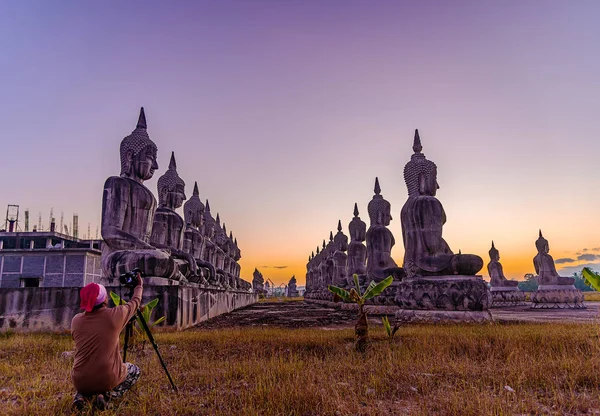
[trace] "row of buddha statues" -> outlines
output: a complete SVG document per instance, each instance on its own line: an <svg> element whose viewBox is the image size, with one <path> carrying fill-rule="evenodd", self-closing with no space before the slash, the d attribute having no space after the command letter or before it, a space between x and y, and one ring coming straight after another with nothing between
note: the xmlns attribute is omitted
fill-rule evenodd
<svg viewBox="0 0 600 416"><path fill-rule="evenodd" d="M441 235L446 219L444 208L435 195L439 187L437 180L437 166L422 153L422 143L417 129L412 143L414 153L404 168L404 179L408 193L408 197L400 212L402 237L405 251L401 268L390 255L396 239L388 228L391 220L391 204L382 197L379 179L375 179L374 194L367 207L370 224L368 229L359 216L358 205L354 204L354 216L348 225L350 243L342 230L341 221L338 221L337 234L330 232L329 243L323 240L323 244L310 254L307 265L305 297L326 300L332 297L327 290L328 284L346 288L354 287L353 274L358 275L361 288L371 281L378 282L391 275L395 282L413 282L398 286L411 290L420 291L419 296L429 299L436 290L441 297L448 297L447 288L455 290L456 285L451 282L463 277L469 292L473 293L470 309L487 309L489 293L487 287L477 274L483 267L482 257L471 254L454 253ZM536 245L538 252L534 264L542 288L573 284L573 279L559 276L549 252L548 242L542 237L541 230ZM515 290L518 283L505 278L499 259L499 253L492 243L488 268L492 288L501 291ZM399 297L395 303L414 304L413 299ZM426 283L435 286L437 280L441 289L423 289Z"/></svg>
<svg viewBox="0 0 600 416"><path fill-rule="evenodd" d="M142 108L134 131L122 140L120 146L121 174L106 179L102 200L102 237L104 241L101 261L104 275L109 281L137 268L147 276L171 279L182 283L189 282L227 289L250 290L252 285L240 278L240 264L241 252L231 230L228 236L225 223L221 224L219 213L213 218L208 200L205 205L200 199L196 181L192 195L186 202L185 182L179 177L174 153L172 153L168 169L157 181L158 204L153 194L143 183L151 178L157 169L157 147L148 134L145 114ZM175 211L183 206L184 218Z"/></svg>

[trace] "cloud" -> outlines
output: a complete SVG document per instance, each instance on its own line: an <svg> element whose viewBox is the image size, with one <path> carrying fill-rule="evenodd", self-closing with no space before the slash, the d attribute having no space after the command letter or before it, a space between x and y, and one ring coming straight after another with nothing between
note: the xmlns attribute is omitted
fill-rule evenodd
<svg viewBox="0 0 600 416"><path fill-rule="evenodd" d="M580 273L583 268L583 267L587 267L591 269L596 271L600 271L600 262L595 262L597 263L591 263L581 264L577 266L567 266L559 269L559 272L561 276L572 276L574 272L575 273Z"/></svg>
<svg viewBox="0 0 600 416"><path fill-rule="evenodd" d="M586 252L588 251L588 248L582 248L584 249L581 251Z"/></svg>
<svg viewBox="0 0 600 416"><path fill-rule="evenodd" d="M561 258L554 261L556 262L554 263L559 264L568 263L572 263L576 262L576 260L571 258Z"/></svg>
<svg viewBox="0 0 600 416"><path fill-rule="evenodd" d="M595 251L600 252L600 247L594 247L596 248L592 248L591 251Z"/></svg>
<svg viewBox="0 0 600 416"><path fill-rule="evenodd" d="M582 254L577 257L577 260L582 261L593 261L599 259L600 259L600 255L594 254Z"/></svg>
<svg viewBox="0 0 600 416"><path fill-rule="evenodd" d="M283 266L273 266L273 268L282 269L284 269L288 267L289 266L285 265Z"/></svg>

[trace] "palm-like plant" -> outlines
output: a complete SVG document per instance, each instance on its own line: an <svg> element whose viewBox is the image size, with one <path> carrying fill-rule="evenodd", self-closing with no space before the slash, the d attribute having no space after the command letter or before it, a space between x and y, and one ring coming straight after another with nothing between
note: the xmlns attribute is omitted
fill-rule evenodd
<svg viewBox="0 0 600 416"><path fill-rule="evenodd" d="M353 278L355 286L348 291L337 286L329 285L328 290L338 296L345 301L358 304L358 321L355 326L355 333L357 338L355 346L356 350L360 352L365 352L368 345L368 326L367 315L364 307L365 301L378 295L384 291L393 281L393 277L389 276L385 279L378 283L371 281L364 292L362 294L359 283L358 275L354 273Z"/></svg>
<svg viewBox="0 0 600 416"><path fill-rule="evenodd" d="M600 274L596 273L589 268L585 266L582 270L582 275L586 283L592 287L597 291L600 291Z"/></svg>

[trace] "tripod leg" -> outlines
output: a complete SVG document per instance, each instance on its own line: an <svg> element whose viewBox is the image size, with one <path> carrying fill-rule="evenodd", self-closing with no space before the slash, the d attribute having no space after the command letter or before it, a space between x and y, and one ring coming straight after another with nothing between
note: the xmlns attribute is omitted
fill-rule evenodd
<svg viewBox="0 0 600 416"><path fill-rule="evenodd" d="M159 351L158 346L140 310L138 308L137 315L141 322L143 328L157 355L162 366L173 389L173 390L177 392L177 388L173 381L165 363Z"/></svg>
<svg viewBox="0 0 600 416"><path fill-rule="evenodd" d="M130 338L130 337L132 333L133 325L132 321L130 321L126 324L125 331L125 335L123 351L123 362L126 362L127 351Z"/></svg>

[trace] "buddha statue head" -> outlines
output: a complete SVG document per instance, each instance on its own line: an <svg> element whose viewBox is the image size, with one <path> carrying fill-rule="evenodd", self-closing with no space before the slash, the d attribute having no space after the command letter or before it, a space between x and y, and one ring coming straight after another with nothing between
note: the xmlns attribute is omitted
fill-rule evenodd
<svg viewBox="0 0 600 416"><path fill-rule="evenodd" d="M172 152L168 170L159 178L157 183L159 202L159 206L174 209L181 207L186 197L184 192L185 190L185 182L181 179L177 173L174 152Z"/></svg>
<svg viewBox="0 0 600 416"><path fill-rule="evenodd" d="M241 255L241 251L239 247L237 242L237 238L233 238L233 236L231 233L229 238L233 240L233 246L232 244L233 250L233 258L236 262L240 260L242 256Z"/></svg>
<svg viewBox="0 0 600 416"><path fill-rule="evenodd" d="M201 201L199 197L199 193L198 189L197 182L195 182L192 197L184 203L184 215L185 223L195 228L199 229L202 225L204 221L204 216L205 206Z"/></svg>
<svg viewBox="0 0 600 416"><path fill-rule="evenodd" d="M346 252L348 249L348 238L342 231L341 220L339 220L337 229L338 231L335 236L334 239L334 243L336 250L337 251Z"/></svg>
<svg viewBox="0 0 600 416"><path fill-rule="evenodd" d="M489 255L491 260L494 261L499 261L500 257L499 255L499 251L495 248L494 243L492 240L492 245L490 250L489 251Z"/></svg>
<svg viewBox="0 0 600 416"><path fill-rule="evenodd" d="M548 240L545 239L542 234L541 229L539 231L539 237L536 242L535 244L539 254L547 254L549 251L549 245Z"/></svg>
<svg viewBox="0 0 600 416"><path fill-rule="evenodd" d="M121 171L120 176L129 178L141 183L146 180L150 179L158 168L157 159L157 147L153 141L149 138L144 110L142 106L137 125L135 130L121 141L120 148Z"/></svg>
<svg viewBox="0 0 600 416"><path fill-rule="evenodd" d="M371 226L375 225L379 225L388 226L392 218L391 215L391 204L380 195L381 191L380 185L377 177L376 176L374 190L375 194L371 200L368 205L368 212L370 220Z"/></svg>
<svg viewBox="0 0 600 416"><path fill-rule="evenodd" d="M366 226L365 222L360 219L356 202L354 208L354 216L349 225L349 229L350 237L352 241L357 241L361 242L365 241L366 237Z"/></svg>
<svg viewBox="0 0 600 416"><path fill-rule="evenodd" d="M210 210L210 205L207 199L204 212L204 225L203 229L204 231L204 235L212 241L215 235L215 221L212 216Z"/></svg>
<svg viewBox="0 0 600 416"><path fill-rule="evenodd" d="M435 196L436 192L439 187L437 180L437 167L434 162L426 159L425 155L421 153L422 147L418 130L415 130L415 134L414 138L413 147L414 154L411 156L411 160L404 166L404 179L408 190L409 198L420 195Z"/></svg>
<svg viewBox="0 0 600 416"><path fill-rule="evenodd" d="M227 236L223 229L221 225L219 213L217 213L214 230L215 242L221 249L225 251L225 247L227 242Z"/></svg>

